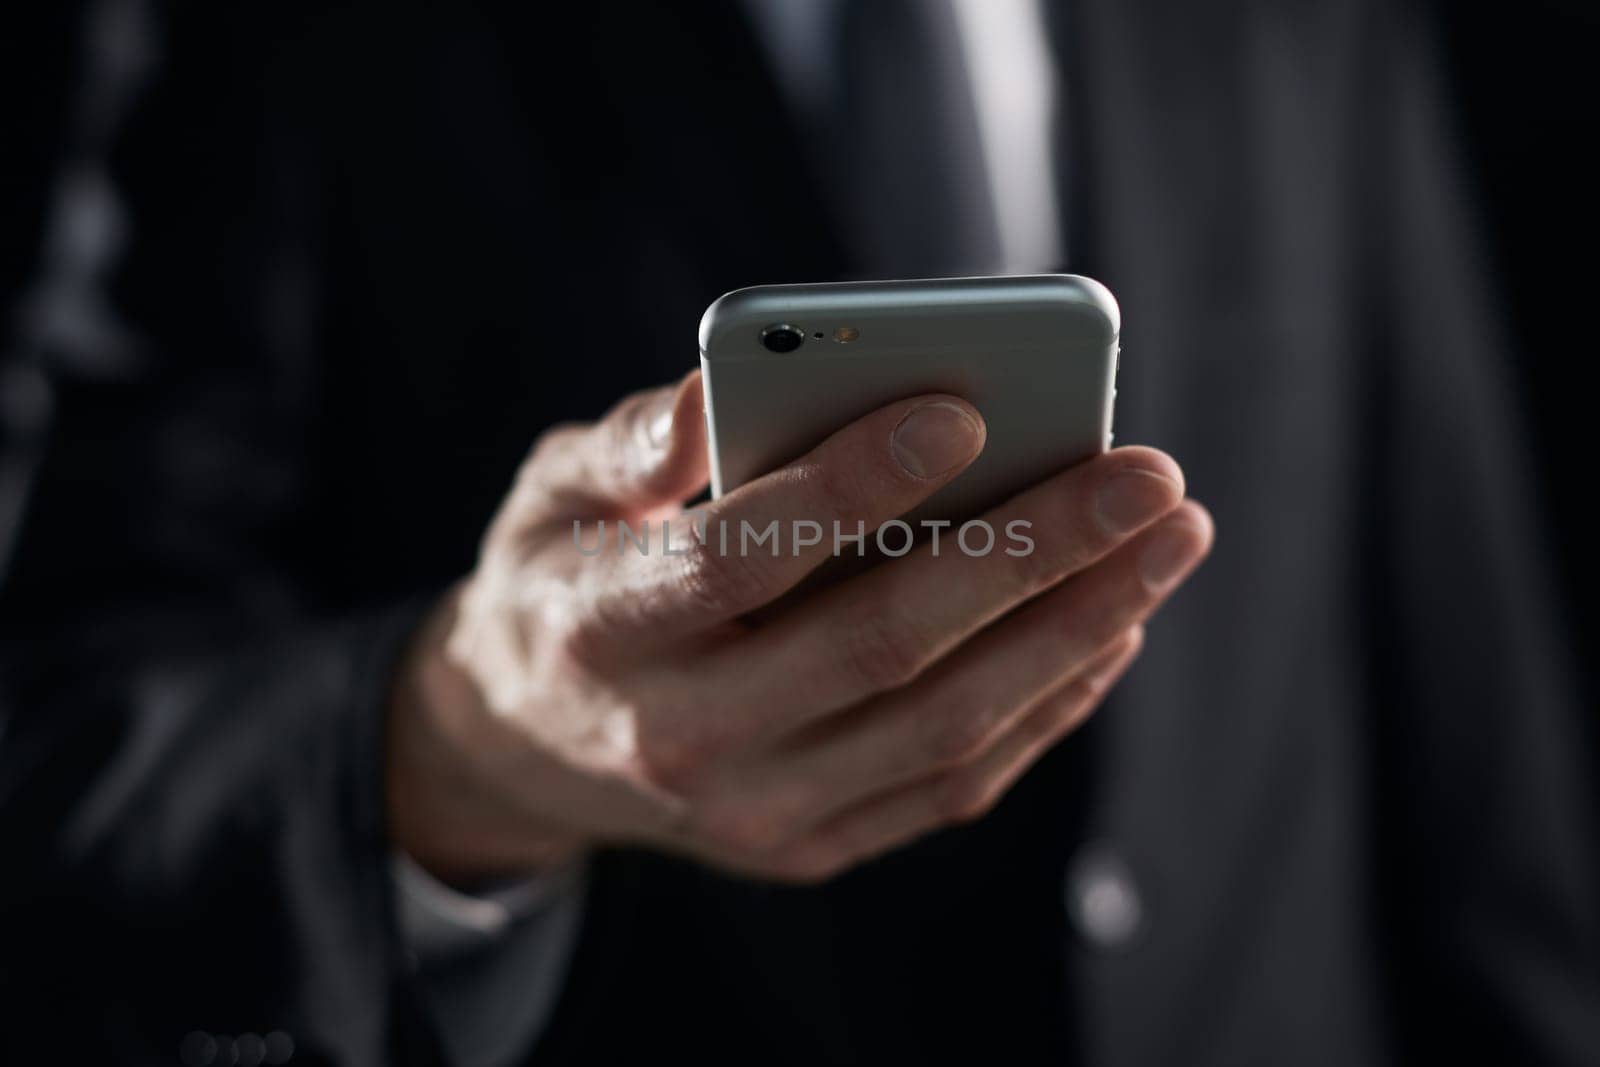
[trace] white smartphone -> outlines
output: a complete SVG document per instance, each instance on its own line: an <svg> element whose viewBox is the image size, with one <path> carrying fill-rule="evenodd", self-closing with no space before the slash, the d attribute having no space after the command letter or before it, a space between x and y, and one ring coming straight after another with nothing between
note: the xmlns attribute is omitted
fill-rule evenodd
<svg viewBox="0 0 1600 1067"><path fill-rule="evenodd" d="M758 286L720 296L704 313L699 330L713 494L719 496L796 458L854 419L893 401L928 392L952 393L971 402L986 418L987 446L971 467L917 510L916 517L968 519L1027 487L1110 447L1121 313L1109 289L1092 279L1071 275L1019 276Z"/></svg>

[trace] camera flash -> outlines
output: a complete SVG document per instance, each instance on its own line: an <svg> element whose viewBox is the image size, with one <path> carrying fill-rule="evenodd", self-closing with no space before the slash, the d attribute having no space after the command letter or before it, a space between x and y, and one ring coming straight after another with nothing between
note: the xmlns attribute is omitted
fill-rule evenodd
<svg viewBox="0 0 1600 1067"><path fill-rule="evenodd" d="M833 340L840 343L848 343L857 340L859 336L859 332L857 328L849 326L840 326L833 333Z"/></svg>

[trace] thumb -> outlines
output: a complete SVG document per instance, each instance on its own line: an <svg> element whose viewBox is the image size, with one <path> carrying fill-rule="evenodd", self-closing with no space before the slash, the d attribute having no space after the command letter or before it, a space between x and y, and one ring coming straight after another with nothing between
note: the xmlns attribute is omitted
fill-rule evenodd
<svg viewBox="0 0 1600 1067"><path fill-rule="evenodd" d="M635 514L682 502L704 490L708 480L701 374L697 369L675 384L629 395L595 423L555 429L540 439L524 468L520 479L562 513L589 515Z"/></svg>

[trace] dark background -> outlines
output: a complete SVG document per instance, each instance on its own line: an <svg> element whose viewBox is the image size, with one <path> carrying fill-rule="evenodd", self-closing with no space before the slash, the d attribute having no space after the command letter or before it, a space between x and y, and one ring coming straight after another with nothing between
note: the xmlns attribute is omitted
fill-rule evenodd
<svg viewBox="0 0 1600 1067"><path fill-rule="evenodd" d="M1542 457L1552 522L1563 554L1559 571L1582 590L1600 593L1600 522L1593 498L1594 367L1600 353L1592 311L1600 282L1600 135L1600 6L1580 0L1526 0L1518 5L1442 2L1463 123L1492 223L1491 235L1518 341L1518 373ZM85 0L53 0L49 3L13 5L0 27L0 305L12 314L19 288L36 261L54 162L68 146L70 94L80 60ZM44 416L17 395L13 378L0 377L8 395L0 419L0 445ZM1571 596L1584 650L1600 647L1600 594ZM1591 690L1600 706L1600 666L1585 656ZM2 353L0 366L10 369L12 353Z"/></svg>
<svg viewBox="0 0 1600 1067"><path fill-rule="evenodd" d="M1593 654L1600 631L1600 560L1596 554L1591 455L1593 320L1600 213L1594 192L1600 184L1594 141L1596 41L1600 15L1590 4L1542 2L1516 6L1441 4L1457 109L1473 157L1470 178L1489 214L1494 257L1515 338L1513 374L1536 435L1545 529L1554 532L1572 625L1579 633L1590 708L1600 706L1600 669ZM79 72L86 3L35 4L9 14L0 33L0 128L6 132L0 175L0 309L14 315L23 283L38 266L43 223L59 161L76 147L68 142ZM50 427L48 396L27 373L26 353L0 350L0 546L5 545L32 443ZM250 28L265 24L292 31L295 5L260 5L190 5L183 23L189 46L218 33L216 56L274 48L274 40L250 37ZM504 477L488 472L479 511L491 509ZM478 530L461 525L454 554L469 554ZM645 43L618 41L617 62ZM645 262L635 268L665 275L662 264ZM777 278L730 277L725 286ZM185 51L206 63L206 46ZM513 433L526 433L511 420L498 420ZM398 540L385 548L400 555L407 547ZM795 277L807 276L802 264L791 264ZM171 146L200 154L204 146Z"/></svg>
<svg viewBox="0 0 1600 1067"><path fill-rule="evenodd" d="M1595 130L1600 111L1596 64L1600 59L1600 7L1578 1L1516 5L1450 4L1454 63L1461 87L1460 114L1475 156L1498 259L1506 268L1501 280L1512 311L1521 357L1517 378L1525 387L1533 431L1543 452L1552 522L1564 555L1563 570L1583 590L1600 590L1600 555L1594 551L1600 529L1594 497L1592 387L1600 348L1587 314L1595 299L1596 241L1600 234L1600 152L1595 151ZM1574 596L1585 651L1593 653L1600 630L1600 597ZM1595 656L1585 656L1595 706L1600 706Z"/></svg>

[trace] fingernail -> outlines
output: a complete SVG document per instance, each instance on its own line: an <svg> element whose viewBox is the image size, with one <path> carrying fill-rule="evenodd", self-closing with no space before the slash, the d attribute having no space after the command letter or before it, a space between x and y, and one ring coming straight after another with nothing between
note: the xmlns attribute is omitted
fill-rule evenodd
<svg viewBox="0 0 1600 1067"><path fill-rule="evenodd" d="M1127 469L1116 474L1103 484L1097 495L1097 510L1102 526L1113 535L1124 535L1149 523L1176 506L1181 498L1182 488L1170 477L1144 469Z"/></svg>
<svg viewBox="0 0 1600 1067"><path fill-rule="evenodd" d="M895 430L892 439L893 453L904 469L917 478L929 478L945 473L967 461L978 451L982 441L982 432L977 422L963 409L947 402L934 401L917 408L907 415Z"/></svg>
<svg viewBox="0 0 1600 1067"><path fill-rule="evenodd" d="M1142 550L1138 563L1141 578L1152 592L1160 593L1175 585L1203 556L1205 537L1190 519L1175 519L1158 528Z"/></svg>

